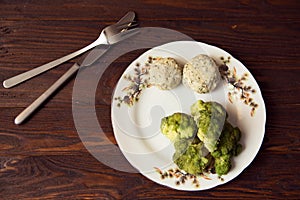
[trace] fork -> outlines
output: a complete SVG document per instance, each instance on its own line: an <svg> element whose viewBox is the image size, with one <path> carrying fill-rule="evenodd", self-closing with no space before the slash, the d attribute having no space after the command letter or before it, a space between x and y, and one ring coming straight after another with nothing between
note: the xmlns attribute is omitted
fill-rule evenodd
<svg viewBox="0 0 300 200"><path fill-rule="evenodd" d="M20 124L26 120L38 107L42 104L56 91L71 77L82 67L86 67L92 65L104 52L108 50L109 46L113 44L123 40L134 35L134 34L138 33L137 29L127 30L137 25L135 22L131 22L130 25L127 25L125 30L123 25L112 25L106 28L105 29L103 36L103 47L101 48L104 48L100 54L93 58L89 58L90 54L87 57L80 66L76 63L64 74L50 87L32 103L17 116L14 121L15 124ZM93 54L92 57L94 56Z"/></svg>
<svg viewBox="0 0 300 200"><path fill-rule="evenodd" d="M108 44L107 41L107 37L114 35L118 33L123 30L124 31L125 30L136 25L135 21L133 21L135 17L135 13L131 11L130 11L115 24L109 26L102 30L102 31L99 37L93 42L87 46L70 54L50 62L41 66L20 74L15 76L8 79L3 82L3 86L6 88L10 88L25 81L34 77L61 64L87 51L101 44Z"/></svg>

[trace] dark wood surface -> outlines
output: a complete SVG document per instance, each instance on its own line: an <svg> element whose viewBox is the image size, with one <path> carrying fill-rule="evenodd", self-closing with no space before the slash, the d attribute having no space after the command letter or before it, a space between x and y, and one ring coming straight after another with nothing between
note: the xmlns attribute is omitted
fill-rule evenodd
<svg viewBox="0 0 300 200"><path fill-rule="evenodd" d="M235 179L228 183L209 190L194 192L177 191L154 183L139 174L121 172L106 166L90 155L82 143L75 128L72 115L72 88L74 81L70 81L27 122L18 126L13 123L13 118L34 100L74 63L76 58L42 75L11 89L0 88L0 199L155 199L299 199L300 143L300 75L300 4L298 0L230 1L225 0L211 1L167 1L147 0L143 1L93 0L82 1L62 0L45 1L33 0L0 0L0 81L65 55L90 43L97 37L101 29L117 20L127 11L132 10L137 13L140 26L145 27L153 26L174 29L190 36L196 40L217 46L229 52L244 63L256 79L261 88L266 105L267 117L265 136L261 149L251 165ZM118 77L130 62L142 52L136 51L124 55L113 63L103 83L105 91L96 105L104 120L101 124L111 141L115 142L110 121L110 97Z"/></svg>

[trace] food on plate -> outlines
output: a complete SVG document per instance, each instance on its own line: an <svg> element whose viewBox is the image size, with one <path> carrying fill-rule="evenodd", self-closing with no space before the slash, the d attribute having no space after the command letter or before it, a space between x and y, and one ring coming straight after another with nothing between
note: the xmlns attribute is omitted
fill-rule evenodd
<svg viewBox="0 0 300 200"><path fill-rule="evenodd" d="M180 84L182 80L182 66L178 65L175 59L170 57L166 58L158 57L156 57L151 59L151 61L148 72L149 72L149 84L152 85L156 86L159 88L163 90L169 90L174 88Z"/></svg>
<svg viewBox="0 0 300 200"><path fill-rule="evenodd" d="M191 59L193 60L189 61L191 62L186 63L183 69L183 74L182 81L184 85L199 93L207 93L213 90L217 85L221 78L220 74L219 69L214 60L210 57L206 55L202 54L201 54Z"/></svg>
<svg viewBox="0 0 300 200"><path fill-rule="evenodd" d="M241 137L241 132L237 127L233 127L230 123L226 122L224 128L217 146L217 149L213 152L210 154L214 157L215 161L214 166L216 173L220 175L227 174L229 171L231 167L231 159L233 156L237 156L241 151L242 150L242 146L239 142Z"/></svg>
<svg viewBox="0 0 300 200"><path fill-rule="evenodd" d="M174 163L182 170L193 175L199 175L205 172L217 173L219 176L226 175L230 170L232 166L231 161L233 157L238 155L242 151L242 146L239 142L241 138L241 132L238 127L233 127L227 120L227 114L225 108L220 104L216 102L205 102L200 100L191 105L191 112L192 116L184 113L176 113L170 116L163 118L161 122L161 130L164 135L169 138L174 145L175 151L173 158Z"/></svg>
<svg viewBox="0 0 300 200"><path fill-rule="evenodd" d="M149 84L157 87L163 90L169 90L174 88L178 86L182 82L186 86L199 93L207 93L213 90L217 85L221 78L220 74L219 69L214 60L210 57L204 54L200 54L187 63L183 67L178 64L174 58L169 57L165 58L161 57L155 57L150 60L148 69L149 75Z"/></svg>
<svg viewBox="0 0 300 200"><path fill-rule="evenodd" d="M178 140L174 143L175 151L173 158L174 163L181 169L190 174L194 174L195 175L203 173L208 165L210 163L208 158L206 158L207 152L204 147L202 142L201 142L196 138L195 137L195 141L191 140Z"/></svg>
<svg viewBox="0 0 300 200"><path fill-rule="evenodd" d="M191 106L191 114L196 122L198 127L197 135L202 142L203 140L204 146L210 151L208 152L212 152L216 149L216 145L218 141L222 131L225 122L227 117L227 114L225 108L220 104L216 102L205 102L201 100L199 100Z"/></svg>
<svg viewBox="0 0 300 200"><path fill-rule="evenodd" d="M195 135L197 131L197 127L193 117L183 113L174 113L173 115L166 117L161 120L161 127L160 125L161 132L173 142L174 142L179 139L186 139L193 138Z"/></svg>

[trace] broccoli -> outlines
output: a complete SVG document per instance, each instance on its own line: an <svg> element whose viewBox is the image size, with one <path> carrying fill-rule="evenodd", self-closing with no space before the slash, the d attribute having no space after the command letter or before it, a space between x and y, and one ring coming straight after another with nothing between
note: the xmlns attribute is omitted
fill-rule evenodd
<svg viewBox="0 0 300 200"><path fill-rule="evenodd" d="M196 135L197 129L196 123L192 117L186 114L182 113L174 113L173 115L166 117L161 120L161 127L160 125L161 132L173 142L174 142L179 139L187 139L192 138Z"/></svg>
<svg viewBox="0 0 300 200"><path fill-rule="evenodd" d="M175 113L172 115L162 119L160 128L162 133L174 143L175 151L173 155L173 161L179 168L192 175L198 175L204 172L209 172L216 173L220 176L227 174L232 167L231 162L232 157L238 155L242 149L242 145L239 143L241 136L241 132L237 127L233 127L227 120L227 114L223 106L215 102L204 102L200 100L192 105L191 112L192 116L182 113Z"/></svg>
<svg viewBox="0 0 300 200"><path fill-rule="evenodd" d="M186 139L176 140L174 143L174 147L176 151L177 154L182 154L186 152L187 148L191 145L197 144L201 143L201 142L197 136L194 138Z"/></svg>
<svg viewBox="0 0 300 200"><path fill-rule="evenodd" d="M211 153L215 160L214 167L216 172L219 176L227 174L231 168L231 158L239 154L242 148L242 145L237 142L239 142L241 137L241 133L239 129L236 127L234 128L230 123L226 122L218 143L217 148L214 152Z"/></svg>
<svg viewBox="0 0 300 200"><path fill-rule="evenodd" d="M220 176L227 174L231 168L231 156L227 154L228 155L223 155L219 157L215 158L214 167L216 173Z"/></svg>
<svg viewBox="0 0 300 200"><path fill-rule="evenodd" d="M204 156L205 152L203 149L203 142L195 143L190 140L179 140L174 143L176 151L174 155L173 156L173 160L176 165L181 169L190 174L197 175L203 173L203 172L208 165L209 163L209 159Z"/></svg>
<svg viewBox="0 0 300 200"><path fill-rule="evenodd" d="M223 127L225 122L227 118L227 114L226 111L222 105L216 102L205 102L201 100L199 100L191 106L191 113L195 120L198 127L198 130L197 135L202 142L203 140L204 146L210 151L208 152L212 152L216 149L216 145L222 132Z"/></svg>

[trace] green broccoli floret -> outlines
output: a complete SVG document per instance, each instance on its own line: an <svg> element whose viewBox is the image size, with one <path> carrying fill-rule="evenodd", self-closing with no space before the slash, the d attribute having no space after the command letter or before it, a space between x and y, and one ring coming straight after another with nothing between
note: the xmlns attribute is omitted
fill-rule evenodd
<svg viewBox="0 0 300 200"><path fill-rule="evenodd" d="M215 171L219 176L227 174L231 168L231 156L229 155L222 155L222 156L215 158L215 162L214 165Z"/></svg>
<svg viewBox="0 0 300 200"><path fill-rule="evenodd" d="M234 156L238 155L242 149L242 145L238 143L240 142L241 134L240 130L236 127L234 128L230 123L226 122L218 143L217 148L214 152L210 154L215 158L215 162L214 167L216 172L219 176L224 175L228 173L231 167L231 158Z"/></svg>
<svg viewBox="0 0 300 200"><path fill-rule="evenodd" d="M174 155L173 156L173 160L176 165L181 169L190 174L197 175L202 173L208 165L209 163L209 159L205 157L203 149L203 143L201 142L197 143L193 143L192 140L186 141L188 140L179 140L174 143L176 151Z"/></svg>
<svg viewBox="0 0 300 200"><path fill-rule="evenodd" d="M212 154L214 157L228 154L232 156L237 156L241 149L241 145L237 142L239 142L241 138L241 132L236 126L235 128L228 122L226 122L218 143L217 148Z"/></svg>
<svg viewBox="0 0 300 200"><path fill-rule="evenodd" d="M193 138L195 135L197 131L197 127L193 117L183 113L174 113L173 115L166 117L161 120L161 127L160 125L161 132L173 142L174 142L179 139L186 139Z"/></svg>
<svg viewBox="0 0 300 200"><path fill-rule="evenodd" d="M184 139L176 140L174 143L174 147L176 151L177 154L181 154L185 153L188 147L193 144L198 144L202 142L198 139L197 135L195 138Z"/></svg>
<svg viewBox="0 0 300 200"><path fill-rule="evenodd" d="M227 118L227 114L225 108L220 104L216 102L205 102L201 100L199 100L191 106L191 113L195 120L198 127L197 135L202 142L203 140L204 146L210 151L208 152L213 152L216 148L217 143L222 132L223 127L225 122Z"/></svg>

